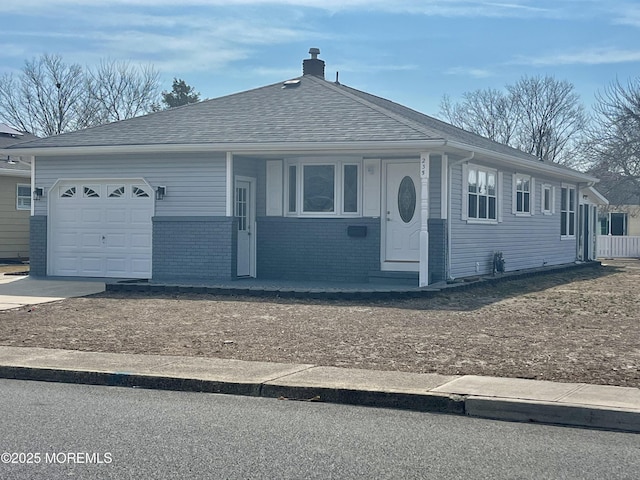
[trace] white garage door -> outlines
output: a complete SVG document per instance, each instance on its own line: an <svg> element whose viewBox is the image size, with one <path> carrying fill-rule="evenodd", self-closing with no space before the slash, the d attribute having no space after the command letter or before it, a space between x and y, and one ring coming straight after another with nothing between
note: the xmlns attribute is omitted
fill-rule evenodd
<svg viewBox="0 0 640 480"><path fill-rule="evenodd" d="M49 223L49 274L56 276L151 278L152 252L152 220L154 205L154 190L143 181L136 180L82 181L59 181L49 193L50 208Z"/></svg>

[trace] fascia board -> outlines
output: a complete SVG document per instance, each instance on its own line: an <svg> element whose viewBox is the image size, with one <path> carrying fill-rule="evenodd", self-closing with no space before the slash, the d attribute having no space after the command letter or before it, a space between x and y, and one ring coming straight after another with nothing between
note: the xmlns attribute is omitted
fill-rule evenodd
<svg viewBox="0 0 640 480"><path fill-rule="evenodd" d="M414 151L419 152L444 146L446 142L440 139L433 140L401 141L367 142L311 142L259 143L252 144L242 143L189 144L120 145L112 146L43 147L23 148L10 149L6 152L12 155L51 156L102 154L176 153L221 152L229 152L240 155L245 154L264 154L268 155L279 154L306 153L379 152L384 153L401 151Z"/></svg>
<svg viewBox="0 0 640 480"><path fill-rule="evenodd" d="M551 164L533 160L532 161L526 160L477 147L466 145L455 142L448 142L447 145L468 151L472 151L479 155L507 164L536 172L549 174L567 180L572 180L581 182L596 183L600 181L597 178L580 172L567 170L563 168Z"/></svg>
<svg viewBox="0 0 640 480"><path fill-rule="evenodd" d="M28 178L31 176L31 172L27 170L18 170L12 169L0 168L0 176L12 176L17 177Z"/></svg>

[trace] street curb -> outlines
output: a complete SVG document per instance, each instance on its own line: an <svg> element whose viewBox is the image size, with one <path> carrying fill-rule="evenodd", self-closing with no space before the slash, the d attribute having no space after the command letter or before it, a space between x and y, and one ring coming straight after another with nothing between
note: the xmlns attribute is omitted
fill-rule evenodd
<svg viewBox="0 0 640 480"><path fill-rule="evenodd" d="M635 433L640 433L640 412L618 408L590 406L571 404L561 404L552 402L530 401L469 396L465 400L465 411L468 416L498 420L537 423L623 431Z"/></svg>
<svg viewBox="0 0 640 480"><path fill-rule="evenodd" d="M267 382L234 382L140 374L125 372L107 372L0 365L0 378L23 380L150 389L176 391L226 394L288 400L342 404L446 414L463 415L478 418L506 421L545 424L640 433L640 411L598 406L590 406L549 402L439 393L435 392L413 393L357 389L287 385L278 385Z"/></svg>

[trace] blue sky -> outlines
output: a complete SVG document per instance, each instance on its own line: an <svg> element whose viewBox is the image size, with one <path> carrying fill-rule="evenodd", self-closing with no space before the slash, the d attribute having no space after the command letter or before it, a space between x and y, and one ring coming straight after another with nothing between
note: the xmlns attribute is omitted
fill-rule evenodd
<svg viewBox="0 0 640 480"><path fill-rule="evenodd" d="M302 62L311 47L318 47L326 64L326 78L333 80L339 70L341 83L390 99L428 114L436 115L444 93L456 101L464 91L502 87L526 75L549 75L572 82L587 108L594 102L595 93L617 78L623 81L640 74L640 0L631 0L359 0L1 0L0 11L3 29L0 39L0 75L18 71L26 60L46 53L63 55L65 62L91 66L106 58L154 65L161 75L163 89L170 89L172 77L180 77L207 97L212 98L277 82L300 75Z"/></svg>

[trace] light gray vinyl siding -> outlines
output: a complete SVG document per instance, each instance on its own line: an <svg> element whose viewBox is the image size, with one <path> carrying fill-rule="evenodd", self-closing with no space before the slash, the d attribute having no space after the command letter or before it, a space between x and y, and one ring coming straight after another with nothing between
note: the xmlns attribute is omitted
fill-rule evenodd
<svg viewBox="0 0 640 480"><path fill-rule="evenodd" d="M168 154L166 155L125 155L42 157L36 157L36 187L42 187L47 194L40 200L35 202L35 215L47 215L48 191L58 179L88 179L141 178L147 181L152 187L167 186L167 194L164 199L156 201L155 216L224 216L226 197L226 162L224 154Z"/></svg>
<svg viewBox="0 0 640 480"><path fill-rule="evenodd" d="M441 167L442 169L441 157L432 155L430 159L429 178L429 187L430 191L429 198L429 218L436 219L441 218Z"/></svg>
<svg viewBox="0 0 640 480"><path fill-rule="evenodd" d="M512 213L512 185L514 172L497 169L502 173L502 187L499 192L502 215L502 221L497 224L470 223L462 219L462 212L463 192L462 165L455 165L452 174L451 215L451 278L459 278L492 272L493 252L498 251L503 253L506 271L510 271L569 263L576 261L576 238L562 239L560 233L560 194L561 182L548 178L532 176L535 180L535 190L533 202L534 216L517 216ZM542 184L552 185L555 189L555 213L551 215L543 215L541 209ZM527 174L519 169L518 173Z"/></svg>

